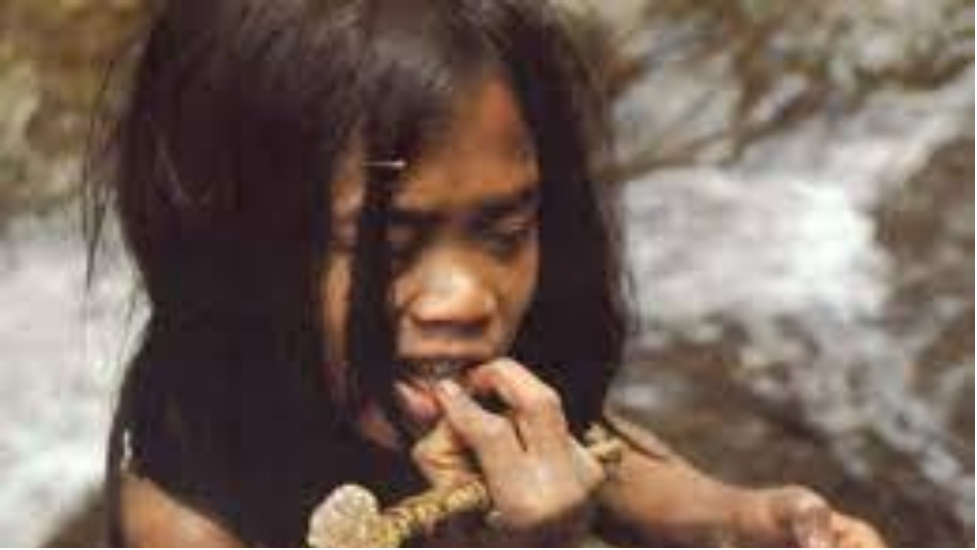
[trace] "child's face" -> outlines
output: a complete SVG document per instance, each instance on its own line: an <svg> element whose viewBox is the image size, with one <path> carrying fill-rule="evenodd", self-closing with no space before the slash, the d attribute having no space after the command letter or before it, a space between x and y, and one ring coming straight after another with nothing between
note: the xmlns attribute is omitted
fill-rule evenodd
<svg viewBox="0 0 977 550"><path fill-rule="evenodd" d="M398 377L394 387L409 425L422 432L438 418L438 410L428 384L435 368L447 362L469 366L507 353L536 288L538 265L538 227L539 171L530 134L507 85L500 79L488 79L458 100L445 133L435 146L402 173L402 185L392 199L389 238L393 268L391 303ZM333 240L329 265L323 279L323 310L328 366L334 380L342 380L346 367L345 337L351 269L355 256L356 226L364 191L363 163L368 160L354 150L332 187ZM383 442L393 442L392 430L375 405L370 407L361 422L365 433ZM464 384L464 368L455 375Z"/></svg>

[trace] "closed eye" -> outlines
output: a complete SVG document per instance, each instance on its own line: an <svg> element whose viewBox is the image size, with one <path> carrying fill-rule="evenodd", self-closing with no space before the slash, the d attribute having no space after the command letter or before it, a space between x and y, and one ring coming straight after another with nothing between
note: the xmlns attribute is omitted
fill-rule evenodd
<svg viewBox="0 0 977 550"><path fill-rule="evenodd" d="M534 234L537 227L535 215L524 215L503 220L491 227L479 232L479 240L484 243L490 252L494 255L504 259L513 255L529 242Z"/></svg>

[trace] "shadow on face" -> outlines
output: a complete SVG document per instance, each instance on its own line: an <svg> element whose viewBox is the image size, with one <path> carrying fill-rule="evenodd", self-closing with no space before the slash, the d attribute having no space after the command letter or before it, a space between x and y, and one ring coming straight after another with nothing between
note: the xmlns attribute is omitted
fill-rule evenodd
<svg viewBox="0 0 977 550"><path fill-rule="evenodd" d="M397 363L397 383L401 407L411 424L428 427L439 414L428 385L437 368L447 363L470 366L507 353L536 287L539 255L538 240L539 170L529 131L505 80L488 76L457 97L448 122L423 153L399 173L397 190L390 200L388 239L392 272L389 297ZM378 159L363 159L362 148L354 147L332 187L332 240L329 263L323 282L325 338L330 351L328 369L342 377L347 364L344 347L352 264L357 243L357 225L365 194L365 165ZM366 432L389 432L375 426Z"/></svg>

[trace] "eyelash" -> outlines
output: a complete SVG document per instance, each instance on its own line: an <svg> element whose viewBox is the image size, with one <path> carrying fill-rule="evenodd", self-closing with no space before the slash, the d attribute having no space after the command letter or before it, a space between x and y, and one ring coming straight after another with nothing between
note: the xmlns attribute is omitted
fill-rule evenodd
<svg viewBox="0 0 977 550"><path fill-rule="evenodd" d="M535 225L533 221L527 220L510 226L503 229L488 232L485 236L485 241L492 253L502 257L506 257L511 255L520 249L528 240L535 229Z"/></svg>
<svg viewBox="0 0 977 550"><path fill-rule="evenodd" d="M536 223L534 219L526 219L498 228L487 228L479 231L477 239L491 254L504 259L514 254L525 244L536 229ZM424 235L414 234L406 239L390 240L390 255L396 264L404 264L410 261L422 247L426 239ZM356 247L353 237L336 233L334 237L334 248L337 253L351 253Z"/></svg>

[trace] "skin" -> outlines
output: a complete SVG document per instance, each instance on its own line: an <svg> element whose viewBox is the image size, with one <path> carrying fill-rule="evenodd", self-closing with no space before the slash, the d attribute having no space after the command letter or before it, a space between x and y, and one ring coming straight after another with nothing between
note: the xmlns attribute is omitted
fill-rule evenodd
<svg viewBox="0 0 977 550"><path fill-rule="evenodd" d="M537 231L538 168L528 133L505 85L495 80L483 88L475 101L459 102L441 139L429 154L401 174L405 184L392 200L390 238L395 270L391 294L398 364L417 365L420 372L406 373L394 386L417 433L428 431L439 413L431 388L419 374L444 358L474 363L487 361L507 350L535 291L539 257ZM351 266L356 240L356 226L364 192L364 160L360 148L355 146L332 189L333 239L328 267L323 282L325 339L332 386L341 388L346 368L344 348ZM400 446L378 407L369 407L361 420L362 429L383 445Z"/></svg>
<svg viewBox="0 0 977 550"><path fill-rule="evenodd" d="M536 289L539 252L535 201L539 175L528 132L511 93L502 80L488 78L454 109L443 139L403 174L404 188L394 197L391 245L396 253L391 299L399 360L409 366L395 382L401 410L415 438L401 442L377 405L368 406L359 421L361 431L377 443L411 453L415 463L434 486L447 486L479 474L486 480L495 508L490 527L450 524L434 536L433 543L512 545L575 545L588 529L587 519L599 508L645 540L686 543L833 546L882 546L882 541L870 526L835 511L809 489L793 487L760 490L731 487L701 473L646 432L610 413L609 424L630 444L620 464L605 472L570 435L558 394L537 378L530 367L504 357ZM128 540L135 545L184 546L240 546L242 541L215 521L185 505L151 481L126 474L122 492L122 525ZM328 375L340 388L344 377L346 303L357 213L363 196L363 157L354 146L333 187L334 240L322 284L325 339L329 344ZM448 379L435 383L423 377L430 365L443 358L462 358L470 367ZM505 412L490 412L476 398L493 396L504 404Z"/></svg>

